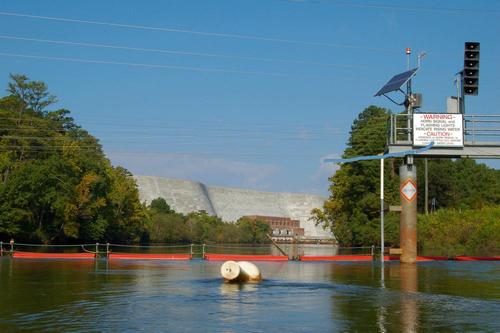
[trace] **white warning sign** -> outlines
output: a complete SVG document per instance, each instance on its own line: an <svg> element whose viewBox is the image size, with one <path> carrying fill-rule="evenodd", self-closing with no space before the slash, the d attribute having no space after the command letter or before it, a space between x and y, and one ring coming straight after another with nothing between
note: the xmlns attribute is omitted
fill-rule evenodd
<svg viewBox="0 0 500 333"><path fill-rule="evenodd" d="M463 114L451 114L439 113L433 114L428 113L424 114L413 114L413 146L425 146L434 141L436 147L463 147Z"/></svg>
<svg viewBox="0 0 500 333"><path fill-rule="evenodd" d="M417 191L417 187L415 183L410 179L407 179L403 184L400 189L400 191L404 198L409 202L410 202L416 197Z"/></svg>

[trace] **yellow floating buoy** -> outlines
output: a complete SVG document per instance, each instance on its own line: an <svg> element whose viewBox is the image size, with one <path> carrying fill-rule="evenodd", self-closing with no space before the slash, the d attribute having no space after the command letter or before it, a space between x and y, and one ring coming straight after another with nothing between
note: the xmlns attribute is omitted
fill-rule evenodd
<svg viewBox="0 0 500 333"><path fill-rule="evenodd" d="M262 275L261 277L260 271L256 265L250 262L244 261L234 262L236 261L226 261L221 267L220 271L223 278L228 282L257 282L262 280Z"/></svg>

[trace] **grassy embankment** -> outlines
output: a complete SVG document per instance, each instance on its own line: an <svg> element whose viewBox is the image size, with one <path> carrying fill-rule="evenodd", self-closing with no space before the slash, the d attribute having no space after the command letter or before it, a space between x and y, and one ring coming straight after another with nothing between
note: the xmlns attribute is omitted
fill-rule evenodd
<svg viewBox="0 0 500 333"><path fill-rule="evenodd" d="M445 209L440 210L432 214L418 216L418 237L419 247L422 253L430 255L438 255L453 256L466 254L471 255L491 256L500 255L500 206L496 206L475 210L467 210Z"/></svg>

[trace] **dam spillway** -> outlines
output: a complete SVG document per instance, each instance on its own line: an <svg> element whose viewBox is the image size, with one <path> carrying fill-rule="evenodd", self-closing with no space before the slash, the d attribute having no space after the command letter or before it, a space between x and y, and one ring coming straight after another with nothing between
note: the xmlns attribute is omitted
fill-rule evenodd
<svg viewBox="0 0 500 333"><path fill-rule="evenodd" d="M285 217L300 221L300 227L304 228L305 237L315 239L333 239L332 233L325 230L320 226L316 226L314 222L310 220L312 209L322 207L326 197L315 195L298 193L268 192L246 189L209 186L202 183L193 181L151 176L134 176L137 182L141 201L149 203L154 199L161 197L177 212L185 214L196 211L204 210L211 215L220 217L224 221L232 222L236 221L243 216L254 215Z"/></svg>

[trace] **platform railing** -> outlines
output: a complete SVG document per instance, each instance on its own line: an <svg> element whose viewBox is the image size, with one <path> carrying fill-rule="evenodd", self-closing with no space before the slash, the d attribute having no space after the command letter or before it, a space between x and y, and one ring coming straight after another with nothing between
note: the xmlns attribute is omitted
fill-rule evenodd
<svg viewBox="0 0 500 333"><path fill-rule="evenodd" d="M500 115L465 115L464 118L465 125L464 128L465 142L472 144L500 144ZM485 140L486 137L489 140Z"/></svg>
<svg viewBox="0 0 500 333"><path fill-rule="evenodd" d="M389 144L412 144L412 117L407 114L391 114L390 119Z"/></svg>
<svg viewBox="0 0 500 333"><path fill-rule="evenodd" d="M469 145L500 145L500 115L464 115L464 144ZM390 117L388 145L412 145L413 131L413 123L412 115L404 114L392 114Z"/></svg>

